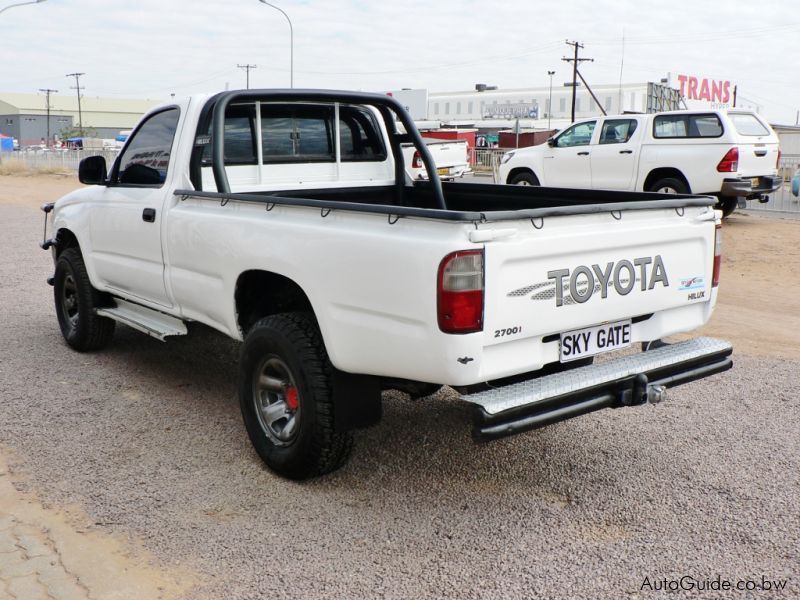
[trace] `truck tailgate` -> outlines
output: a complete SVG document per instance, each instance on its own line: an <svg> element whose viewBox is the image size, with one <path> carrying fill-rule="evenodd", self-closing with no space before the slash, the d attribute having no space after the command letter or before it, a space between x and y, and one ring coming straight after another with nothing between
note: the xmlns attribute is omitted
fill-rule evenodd
<svg viewBox="0 0 800 600"><path fill-rule="evenodd" d="M715 215L710 208L692 207L684 209L661 209L580 215L513 222L517 230L514 235L486 243L485 249L485 317L484 336L485 358L490 359L492 347L512 346L515 354L529 352L533 368L560 358L558 354L540 352L541 342L555 341L558 348L559 334L601 324L645 317L654 313L710 301L715 237ZM687 329L697 325L676 323L676 330Z"/></svg>

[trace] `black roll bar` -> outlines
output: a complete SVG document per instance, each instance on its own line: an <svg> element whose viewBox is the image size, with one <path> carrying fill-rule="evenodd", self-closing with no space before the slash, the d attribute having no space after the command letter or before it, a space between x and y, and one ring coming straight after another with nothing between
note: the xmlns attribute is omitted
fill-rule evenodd
<svg viewBox="0 0 800 600"><path fill-rule="evenodd" d="M246 100L272 102L335 102L376 106L387 121L387 109L392 112L403 125L411 142L419 153L427 170L434 197L439 209L446 210L446 205L441 183L432 156L407 111L397 100L390 96L370 93L328 90L269 89L228 91L215 97L212 121L212 168L218 193L231 194L230 186L224 164L224 130L226 109L231 102ZM391 145L396 163L402 164L403 159L399 144L393 142ZM406 174L404 169L397 169L395 174L397 187L404 185L404 181L400 179ZM386 127L392 136L395 132L394 123L385 122Z"/></svg>

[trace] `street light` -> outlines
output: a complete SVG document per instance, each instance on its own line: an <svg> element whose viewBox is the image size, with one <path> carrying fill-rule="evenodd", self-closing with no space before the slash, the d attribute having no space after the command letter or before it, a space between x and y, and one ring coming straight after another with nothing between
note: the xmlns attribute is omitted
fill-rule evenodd
<svg viewBox="0 0 800 600"><path fill-rule="evenodd" d="M1 8L0 9L0 13L1 13L11 8L22 6L30 4L35 4L40 3L45 1L47 0L29 0L27 1L14 4Z"/></svg>
<svg viewBox="0 0 800 600"><path fill-rule="evenodd" d="M287 13L279 7L264 0L259 0L260 2L273 8L277 10L283 14L287 21L289 25L290 31L290 87L293 88L293 29L291 21Z"/></svg>
<svg viewBox="0 0 800 600"><path fill-rule="evenodd" d="M550 79L549 105L548 112L548 129L550 129L550 124L552 112L552 82L555 71L548 70L547 73L549 75Z"/></svg>

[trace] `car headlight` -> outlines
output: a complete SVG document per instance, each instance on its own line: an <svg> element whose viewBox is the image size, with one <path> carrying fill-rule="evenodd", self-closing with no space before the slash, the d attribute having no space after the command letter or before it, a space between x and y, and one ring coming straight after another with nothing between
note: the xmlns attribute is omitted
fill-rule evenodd
<svg viewBox="0 0 800 600"><path fill-rule="evenodd" d="M500 160L500 164L504 164L510 160L514 155L514 154L513 150L512 152L508 152L503 155Z"/></svg>

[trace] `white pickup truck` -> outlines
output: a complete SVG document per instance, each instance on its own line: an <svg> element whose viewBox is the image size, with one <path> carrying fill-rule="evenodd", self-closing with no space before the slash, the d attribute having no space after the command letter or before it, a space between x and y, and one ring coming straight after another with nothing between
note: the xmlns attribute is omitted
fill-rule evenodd
<svg viewBox="0 0 800 600"><path fill-rule="evenodd" d="M451 181L473 172L469 166L469 147L466 140L447 140L422 137L432 157L437 173L442 181ZM402 145L406 170L412 180L428 180L428 175L420 153L412 143L406 143Z"/></svg>
<svg viewBox="0 0 800 600"><path fill-rule="evenodd" d="M651 114L631 114L593 118L579 121L550 139L547 144L508 152L501 159L496 181L509 184L630 191L707 194L718 197L718 206L726 217L738 207L746 207L746 200L768 201L767 195L780 188L782 182L777 170L780 157L778 138L770 126L755 113L743 110L724 111L679 111Z"/></svg>
<svg viewBox="0 0 800 600"><path fill-rule="evenodd" d="M720 260L720 222L711 197L563 190L440 182L428 150L402 106L389 96L335 91L247 90L196 97L158 107L143 117L108 172L102 156L82 160L78 178L88 186L42 207L46 214L44 248L53 251L55 312L65 341L77 351L95 351L110 343L117 321L160 339L187 333L186 323L195 320L242 342L238 393L245 425L255 449L270 468L288 478L305 478L337 469L349 455L353 429L373 424L381 418L381 390L398 389L423 397L446 383L474 407L474 437L486 441L605 408L660 401L668 388L731 368L731 344L701 337L669 345L650 342L699 327L709 319L716 300ZM430 174L430 181L411 183L404 170L402 143L414 143ZM627 352L592 365L594 355L641 344L653 346L647 352ZM394 120L401 120L409 134L398 134Z"/></svg>

